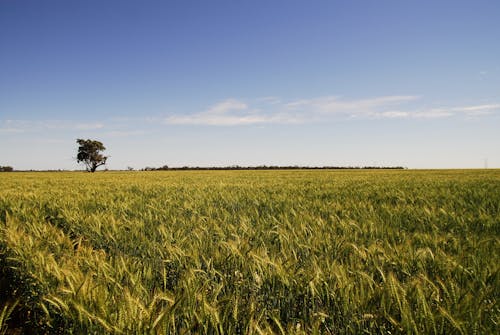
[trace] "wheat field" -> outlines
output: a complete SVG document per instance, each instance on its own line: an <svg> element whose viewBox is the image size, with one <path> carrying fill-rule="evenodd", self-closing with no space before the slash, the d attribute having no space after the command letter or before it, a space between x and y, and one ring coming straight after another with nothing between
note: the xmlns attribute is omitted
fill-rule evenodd
<svg viewBox="0 0 500 335"><path fill-rule="evenodd" d="M425 171L403 170L300 170L294 171L188 171L75 173L0 173L0 334L411 334L498 334L500 318L500 277L499 273L500 233L500 170L443 170Z"/></svg>

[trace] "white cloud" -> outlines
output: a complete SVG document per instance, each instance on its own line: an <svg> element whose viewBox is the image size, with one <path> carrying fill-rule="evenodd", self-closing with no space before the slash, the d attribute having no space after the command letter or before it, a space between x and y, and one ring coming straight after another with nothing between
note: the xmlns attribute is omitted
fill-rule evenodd
<svg viewBox="0 0 500 335"><path fill-rule="evenodd" d="M320 122L337 116L352 117L383 117L381 109L409 102L419 98L415 96L385 96L368 99L348 100L333 96L310 99L302 99L283 103L278 97L268 97L256 99L254 106L250 106L246 103L235 99L227 99L212 106L205 111L188 115L171 115L165 119L165 123L170 124L228 126L273 123L299 123ZM387 117L397 117L393 112L385 115Z"/></svg>
<svg viewBox="0 0 500 335"><path fill-rule="evenodd" d="M442 108L432 108L434 109L412 111L408 115L408 117L420 119L425 119L425 118L429 119L444 118L453 116L454 114L450 109Z"/></svg>
<svg viewBox="0 0 500 335"><path fill-rule="evenodd" d="M136 136L145 134L145 132L141 130L115 130L104 133L103 135L111 137L125 137Z"/></svg>
<svg viewBox="0 0 500 335"><path fill-rule="evenodd" d="M263 117L259 116L248 116L216 115L212 115L205 113L201 113L195 115L182 117L174 116L168 117L165 122L169 124L202 125L215 125L222 126L245 125L262 123L266 123L270 121Z"/></svg>
<svg viewBox="0 0 500 335"><path fill-rule="evenodd" d="M469 116L480 116L492 114L495 110L500 110L500 104L487 104L485 105L481 105L462 107L455 108L454 110L458 112L462 112Z"/></svg>
<svg viewBox="0 0 500 335"><path fill-rule="evenodd" d="M490 104L486 105L479 105L452 107L444 107L434 108L426 110L420 110L409 113L408 117L417 118L441 118L464 115L468 117L476 116L476 117L488 115L493 114L495 110L500 110L500 104Z"/></svg>
<svg viewBox="0 0 500 335"><path fill-rule="evenodd" d="M413 95L396 95L362 99L344 99L340 97L330 96L308 99L301 99L284 102L276 97L259 98L251 103L247 103L234 99L228 99L220 102L210 107L205 111L188 115L171 115L164 120L166 124L185 125L201 125L224 126L265 124L277 123L286 124L292 123L296 124L316 122L326 122L336 120L340 118L349 119L406 119L410 118L417 119L429 119L444 118L463 115L468 116L484 116L500 109L500 104L473 105L469 106L453 107L423 108L419 109L414 106L416 101L421 98ZM408 107L410 102L413 106Z"/></svg>
<svg viewBox="0 0 500 335"><path fill-rule="evenodd" d="M41 126L42 128L49 129L73 130L93 130L100 129L104 128L104 124L98 122L84 123L80 123L68 120L45 120L41 121L35 122L35 126Z"/></svg>
<svg viewBox="0 0 500 335"><path fill-rule="evenodd" d="M241 101L234 99L227 99L216 104L210 107L205 111L185 116L174 115L166 118L164 123L171 124L180 124L203 125L222 125L226 126L235 125L244 125L269 122L265 117L248 110L248 105Z"/></svg>
<svg viewBox="0 0 500 335"><path fill-rule="evenodd" d="M383 118L405 118L409 116L410 116L410 114L409 112L401 111L388 111L378 114Z"/></svg>
<svg viewBox="0 0 500 335"><path fill-rule="evenodd" d="M425 109L402 111L385 111L375 115L375 116L386 118L403 118L426 119L431 119L444 118L463 115L470 117L474 116L478 117L493 114L495 110L500 110L500 104L491 104L487 105L479 105L456 107L444 107Z"/></svg>
<svg viewBox="0 0 500 335"><path fill-rule="evenodd" d="M295 111L300 110L306 111L310 114L315 114L315 116L319 116L323 115L321 118L323 119L325 115L345 115L351 117L367 117L380 116L379 114L386 111L386 109L392 106L410 102L419 98L416 96L385 96L367 99L362 99L348 100L333 96L312 99L304 99L290 102L285 105L287 108Z"/></svg>
<svg viewBox="0 0 500 335"><path fill-rule="evenodd" d="M257 99L258 102L262 102L272 104L277 104L281 103L281 99L279 97L273 96L268 96L266 97L262 97Z"/></svg>
<svg viewBox="0 0 500 335"><path fill-rule="evenodd" d="M83 130L98 130L104 128L104 124L100 122L80 123L68 120L0 120L0 133L21 133L43 131L49 130L54 131L59 130L63 131L68 130L68 131Z"/></svg>
<svg viewBox="0 0 500 335"><path fill-rule="evenodd" d="M440 119L454 117L486 117L491 114L500 112L500 104L495 103L458 106L441 106L430 108L418 108L419 97L412 95L396 95L361 99L347 99L335 96L330 96L308 99L284 100L277 97L267 97L244 101L236 99L226 99L208 107L203 111L191 114L174 114L167 117L149 117L109 119L105 122L96 121L82 122L66 120L0 120L0 136L14 136L14 134L57 131L64 132L95 132L96 134L115 137L134 136L146 133L145 129L154 124L187 125L230 126L247 125L284 124L304 124L309 123L332 122L339 120L400 119Z"/></svg>
<svg viewBox="0 0 500 335"><path fill-rule="evenodd" d="M104 128L104 125L101 123L80 123L73 126L77 129L82 130L87 130L100 129Z"/></svg>
<svg viewBox="0 0 500 335"><path fill-rule="evenodd" d="M20 133L24 133L25 131L24 129L16 128L9 128L5 127L7 128L0 128L0 134L9 134Z"/></svg>
<svg viewBox="0 0 500 335"><path fill-rule="evenodd" d="M21 120L14 120L9 119L5 120L0 120L0 134L4 133L8 134L19 133L24 133L28 127L30 123L29 121Z"/></svg>
<svg viewBox="0 0 500 335"><path fill-rule="evenodd" d="M208 114L225 114L231 111L244 110L248 108L247 104L241 101L234 99L227 99L212 106L205 112Z"/></svg>

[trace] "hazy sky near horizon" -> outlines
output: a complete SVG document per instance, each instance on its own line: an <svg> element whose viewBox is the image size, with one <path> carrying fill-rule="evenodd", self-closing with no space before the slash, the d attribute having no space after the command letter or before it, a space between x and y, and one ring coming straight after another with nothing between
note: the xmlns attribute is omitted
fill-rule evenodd
<svg viewBox="0 0 500 335"><path fill-rule="evenodd" d="M261 1L140 1L0 0L0 165L10 165L17 169L76 169L76 138L88 138L103 141L110 156L108 167L112 169L152 166L294 165L333 166L397 165L414 168L500 168L500 1L469 0L347 1Z"/></svg>

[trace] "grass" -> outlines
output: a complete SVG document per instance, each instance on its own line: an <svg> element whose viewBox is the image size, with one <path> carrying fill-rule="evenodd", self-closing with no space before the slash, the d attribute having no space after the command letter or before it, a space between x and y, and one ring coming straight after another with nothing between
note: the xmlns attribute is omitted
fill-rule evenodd
<svg viewBox="0 0 500 335"><path fill-rule="evenodd" d="M17 173L0 175L0 289L2 293L0 327L3 333L146 334L389 334L498 334L500 318L499 293L500 170L405 171L205 171L70 173Z"/></svg>

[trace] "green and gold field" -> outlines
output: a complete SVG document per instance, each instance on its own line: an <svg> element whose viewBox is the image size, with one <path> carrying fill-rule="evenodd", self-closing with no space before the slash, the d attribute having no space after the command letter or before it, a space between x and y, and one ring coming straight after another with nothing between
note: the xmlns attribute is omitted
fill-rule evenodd
<svg viewBox="0 0 500 335"><path fill-rule="evenodd" d="M0 334L104 334L498 334L500 327L500 170L439 170L435 171L389 170L298 170L294 171L200 171L64 173L0 173Z"/></svg>

